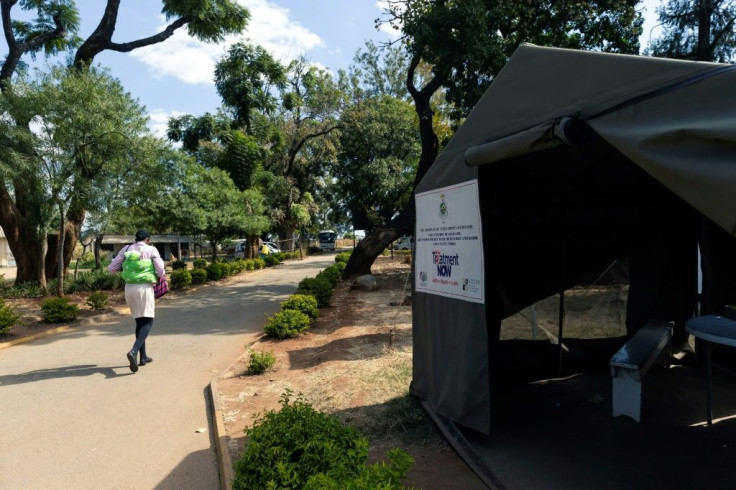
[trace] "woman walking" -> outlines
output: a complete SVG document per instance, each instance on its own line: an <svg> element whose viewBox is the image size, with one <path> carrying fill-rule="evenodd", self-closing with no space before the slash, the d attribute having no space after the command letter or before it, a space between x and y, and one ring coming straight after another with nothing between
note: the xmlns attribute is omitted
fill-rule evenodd
<svg viewBox="0 0 736 490"><path fill-rule="evenodd" d="M160 279L166 279L164 263L157 249L150 244L150 233L142 229L136 232L135 243L123 248L116 256L108 267L108 271L114 273L122 270L122 277L126 281L125 292L125 298L136 324L135 341L133 347L126 355L132 372L137 372L139 367L154 361L147 356L145 341L152 328L155 314L155 300L153 286ZM140 352L140 361L137 363L137 356Z"/></svg>

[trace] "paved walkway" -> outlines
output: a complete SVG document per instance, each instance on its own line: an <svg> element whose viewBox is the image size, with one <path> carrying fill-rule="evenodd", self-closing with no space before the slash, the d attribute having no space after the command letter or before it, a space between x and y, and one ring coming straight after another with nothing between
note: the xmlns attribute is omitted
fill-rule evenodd
<svg viewBox="0 0 736 490"><path fill-rule="evenodd" d="M298 281L334 263L332 254L283 263L275 268L241 275L229 284L203 288L195 293L166 298L158 303L155 325L147 343L148 353L156 361L131 374L125 356L133 341L133 322L129 315L114 315L91 325L0 350L0 489L37 489L60 488L89 489L219 489L219 483L208 383L237 359L247 344L261 334L267 315L277 310L279 303L292 294Z"/></svg>

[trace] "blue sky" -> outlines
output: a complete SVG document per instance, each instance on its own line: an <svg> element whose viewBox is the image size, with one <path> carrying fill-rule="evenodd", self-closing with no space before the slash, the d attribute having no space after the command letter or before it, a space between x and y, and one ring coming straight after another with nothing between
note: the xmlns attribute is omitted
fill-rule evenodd
<svg viewBox="0 0 736 490"><path fill-rule="evenodd" d="M232 43L245 40L262 45L276 57L286 62L303 54L310 60L320 66L334 71L349 66L355 53L369 38L378 44L389 40L391 34L376 30L374 20L382 15L382 2L375 0L237 0L252 12L248 30L241 36L229 38L219 45L208 45L189 38L182 29L165 42L128 53L105 52L96 58L97 63L109 68L112 74L121 80L127 90L145 106L151 117L151 127L160 132L164 129L169 117L184 114L200 115L206 112L215 112L220 103L212 81L214 65ZM160 12L162 2L150 0L127 0L121 3L117 27L113 40L117 42L125 42L149 36L160 31L167 24ZM82 21L81 35L84 39L93 31L99 20L105 4L102 0L78 0ZM646 20L642 45L646 44L650 31L654 25L654 8L661 0L646 0L642 3ZM0 48L0 56L6 49L4 43Z"/></svg>

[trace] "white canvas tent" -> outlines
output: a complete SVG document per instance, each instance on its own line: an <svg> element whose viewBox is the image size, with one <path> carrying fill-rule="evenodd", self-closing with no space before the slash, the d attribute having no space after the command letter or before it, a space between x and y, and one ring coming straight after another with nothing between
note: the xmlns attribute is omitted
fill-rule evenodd
<svg viewBox="0 0 736 490"><path fill-rule="evenodd" d="M680 326L692 314L697 298L697 244L706 234L725 243L736 230L736 66L579 51L523 45L517 50L417 187L417 220L431 222L438 213L428 197L451 199L457 186L471 183L478 190L448 204L468 210L479 209L478 237L483 243L479 249L457 248L456 243L438 241L417 224L413 305L414 353L412 392L429 410L463 426L488 434L492 410L491 388L501 320L540 299L573 286L578 278L617 258L628 257L631 277L626 321L633 331L648 319L674 320ZM454 258L454 263L465 264L465 278L481 270L482 303L445 290L429 291L420 285L442 281L421 265L424 255ZM722 305L728 278L709 276L706 264L703 289L716 291L714 303ZM723 263L723 255L705 254L703 263ZM458 289L466 283L454 280Z"/></svg>

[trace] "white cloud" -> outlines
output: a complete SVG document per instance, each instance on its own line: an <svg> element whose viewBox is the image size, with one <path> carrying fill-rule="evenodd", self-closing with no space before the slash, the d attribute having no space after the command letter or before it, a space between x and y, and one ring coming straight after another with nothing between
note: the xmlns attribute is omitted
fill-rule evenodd
<svg viewBox="0 0 736 490"><path fill-rule="evenodd" d="M185 29L180 29L170 38L162 43L132 51L131 55L146 65L151 75L157 78L170 76L190 84L213 85L214 64L226 53L229 46L242 40L261 45L276 58L283 61L289 61L307 52L312 48L324 46L324 41L316 34L290 18L290 9L277 6L266 0L238 0L251 12L251 18L244 36L231 36L218 45L206 44L187 36ZM162 16L162 29L165 24Z"/></svg>
<svg viewBox="0 0 736 490"><path fill-rule="evenodd" d="M182 116L185 113L178 111L171 111L169 112L158 109L149 112L149 127L156 137L164 139L166 138L166 134L169 118Z"/></svg>
<svg viewBox="0 0 736 490"><path fill-rule="evenodd" d="M378 30L388 35L389 38L394 40L399 38L401 35L400 29L395 29L393 25L389 23L384 22L379 25ZM380 10L382 19L387 19L388 17L385 13L388 9L389 5L388 1L380 0L376 2L376 8ZM399 5L398 8L403 10L403 6ZM400 27L400 23L393 22Z"/></svg>

